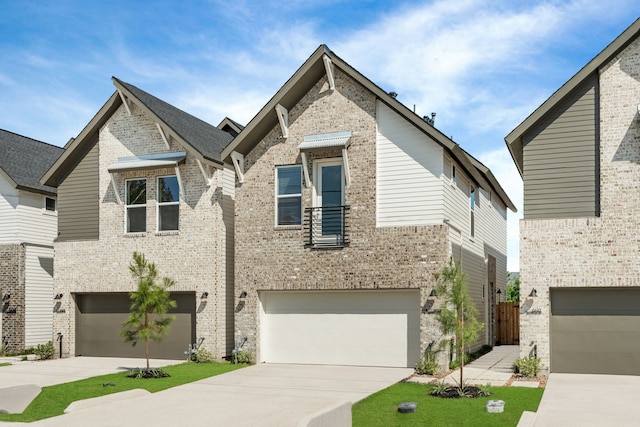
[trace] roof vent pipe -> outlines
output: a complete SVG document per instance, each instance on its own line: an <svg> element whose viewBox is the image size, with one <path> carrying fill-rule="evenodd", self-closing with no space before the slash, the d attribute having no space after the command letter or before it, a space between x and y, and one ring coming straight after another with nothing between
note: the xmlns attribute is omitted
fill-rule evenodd
<svg viewBox="0 0 640 427"><path fill-rule="evenodd" d="M398 93L394 91L392 91L388 93L392 98L396 99L398 95Z"/></svg>

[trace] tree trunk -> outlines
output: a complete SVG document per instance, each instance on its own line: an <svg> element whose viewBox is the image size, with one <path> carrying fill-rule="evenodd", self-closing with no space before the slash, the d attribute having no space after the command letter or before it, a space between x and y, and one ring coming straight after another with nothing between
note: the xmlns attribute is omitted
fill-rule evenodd
<svg viewBox="0 0 640 427"><path fill-rule="evenodd" d="M145 340L146 365L147 372L150 368L149 363L149 341L147 337ZM148 325L149 320L148 318L148 314L145 314L145 324L148 331L149 323Z"/></svg>

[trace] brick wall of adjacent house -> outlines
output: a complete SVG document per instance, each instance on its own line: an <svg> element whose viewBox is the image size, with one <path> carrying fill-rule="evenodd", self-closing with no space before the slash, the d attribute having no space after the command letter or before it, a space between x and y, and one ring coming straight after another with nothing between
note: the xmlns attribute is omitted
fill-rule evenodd
<svg viewBox="0 0 640 427"><path fill-rule="evenodd" d="M134 251L142 252L150 262L156 263L160 277L168 277L176 281L172 291L193 291L196 296L196 338L205 337L203 347L211 351L214 357L221 358L230 354L233 343L228 341L225 328L227 309L225 302L226 283L224 258L226 237L222 207L222 170L215 171L212 185L208 186L194 158L189 154L180 169L184 193L180 203L179 232L156 233L157 208L155 199L157 176L176 175L173 168L126 172L115 175L121 203L117 202L107 169L109 165L116 163L118 158L137 155L184 151L175 141L167 149L154 123L134 106L130 117L122 106L100 130L99 169L100 239L95 241L55 242L55 266L54 293L64 293L59 313L54 313L54 333L61 332L65 335L63 354L73 355L75 351L75 305L70 295L79 292L131 292L137 287L128 269ZM147 232L133 235L125 235L124 179L147 177ZM200 299L203 292L208 292L208 298Z"/></svg>
<svg viewBox="0 0 640 427"><path fill-rule="evenodd" d="M335 290L420 289L420 306L427 304L428 295L434 284L433 274L440 270L450 255L447 225L376 228L376 99L374 95L336 69L336 89L331 91L324 77L289 111L289 137L285 140L278 125L245 157L245 180L236 190L236 294L246 290L248 297L238 305L236 315L236 333L248 337L247 350L259 354L259 292L267 290ZM351 207L347 221L351 244L343 249L323 250L305 248L305 233L302 227L275 227L275 165L301 164L299 145L305 136L340 131L353 131L348 151L351 184L345 188L345 203ZM421 349L441 336L433 315L422 313L421 318ZM311 159L341 157L340 149L310 154ZM303 189L303 207L312 207L312 186ZM309 171L313 169L310 160Z"/></svg>
<svg viewBox="0 0 640 427"><path fill-rule="evenodd" d="M7 351L18 352L24 350L25 346L25 269L26 251L24 245L18 244L8 244L4 245L0 245L0 303L2 319L2 334L0 346L4 346ZM4 299L7 294L9 297Z"/></svg>
<svg viewBox="0 0 640 427"><path fill-rule="evenodd" d="M637 187L640 177L640 115L637 110L640 99L640 41L636 40L608 64L600 70L599 104L600 108L600 218L586 218L521 221L520 256L521 293L524 308L521 312L521 355L528 355L535 345L544 365L550 367L549 341L549 287L617 287L640 286L640 246L638 241L640 194ZM532 288L536 289L538 298L527 298Z"/></svg>

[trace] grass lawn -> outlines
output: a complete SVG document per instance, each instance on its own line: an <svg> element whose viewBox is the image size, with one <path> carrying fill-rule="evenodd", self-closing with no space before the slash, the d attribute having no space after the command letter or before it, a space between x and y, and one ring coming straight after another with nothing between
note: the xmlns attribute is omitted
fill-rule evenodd
<svg viewBox="0 0 640 427"><path fill-rule="evenodd" d="M0 362L0 367L4 366L8 366L12 364L8 362L2 362L1 364Z"/></svg>
<svg viewBox="0 0 640 427"><path fill-rule="evenodd" d="M540 402L544 389L538 389L515 387L492 387L490 397L450 399L429 396L430 385L401 382L377 393L353 405L353 427L360 427L425 426L471 426L475 427L484 426L516 426L523 411L536 411ZM487 413L484 406L488 400L505 400L505 408L503 413ZM417 402L417 413L398 413L397 408L400 403L409 401Z"/></svg>
<svg viewBox="0 0 640 427"><path fill-rule="evenodd" d="M161 368L172 376L166 378L148 379L135 379L126 377L127 372L125 371L52 386L44 387L39 395L27 408L22 414L0 414L0 421L30 422L63 414L64 409L71 403L75 401L135 389L143 389L154 392L235 370L247 366L242 364L220 363L185 363Z"/></svg>

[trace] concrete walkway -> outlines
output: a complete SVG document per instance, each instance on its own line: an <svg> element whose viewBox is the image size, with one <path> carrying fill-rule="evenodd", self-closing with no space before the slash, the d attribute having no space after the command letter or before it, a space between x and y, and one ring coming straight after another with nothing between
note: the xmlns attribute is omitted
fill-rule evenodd
<svg viewBox="0 0 640 427"><path fill-rule="evenodd" d="M504 386L511 378L513 373L513 363L519 356L519 346L496 346L488 353L473 361L464 367L464 378L469 384L480 385ZM456 384L459 382L459 369L444 378L445 383Z"/></svg>

